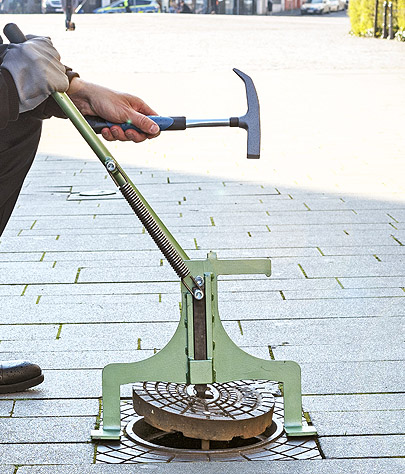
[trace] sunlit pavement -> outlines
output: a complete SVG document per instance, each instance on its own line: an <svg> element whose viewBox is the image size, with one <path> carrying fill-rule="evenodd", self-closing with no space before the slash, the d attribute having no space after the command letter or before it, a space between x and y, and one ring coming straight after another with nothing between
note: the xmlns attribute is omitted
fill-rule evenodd
<svg viewBox="0 0 405 474"><path fill-rule="evenodd" d="M405 311L405 200L404 195L405 47L402 42L351 38L348 18L340 14L317 17L245 17L181 15L75 15L76 32L65 32L63 15L0 15L2 23L17 22L24 32L50 35L64 62L79 72L82 78L139 95L162 115L185 115L189 118L225 118L246 113L244 85L231 69L236 66L253 78L260 98L262 126L262 155L260 161L246 160L246 132L236 129L204 129L162 133L158 139L141 144L115 143L107 145L191 257L203 257L212 249L222 258L272 257L273 274L270 279L255 277L221 284L221 315L232 338L246 350L260 357L294 360L302 364L303 405L318 430L320 446L326 459L321 461L198 465L197 472L286 472L359 473L404 472L404 433L403 318ZM0 243L1 350L3 359L26 358L40 363L45 370L45 382L35 390L0 397L0 446L1 474L127 472L124 466L92 466L94 451L89 435L99 411L102 367L107 363L140 360L166 344L177 325L179 292L176 277L121 198L86 199L77 195L84 190L114 190L102 167L70 123L55 119L46 122L38 157L28 177L17 208ZM146 466L159 472L176 472L177 465Z"/></svg>

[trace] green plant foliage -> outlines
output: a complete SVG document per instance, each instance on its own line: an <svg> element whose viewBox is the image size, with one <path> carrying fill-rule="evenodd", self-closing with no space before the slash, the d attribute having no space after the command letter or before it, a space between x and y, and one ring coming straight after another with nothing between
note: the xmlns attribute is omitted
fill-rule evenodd
<svg viewBox="0 0 405 474"><path fill-rule="evenodd" d="M349 9L349 15L351 23L351 34L358 36L374 36L374 21L376 0L350 0ZM393 0L393 27L397 38L401 40L405 40L405 0ZM384 0L378 0L377 27L376 36L381 36L383 25ZM387 23L389 16L387 13Z"/></svg>

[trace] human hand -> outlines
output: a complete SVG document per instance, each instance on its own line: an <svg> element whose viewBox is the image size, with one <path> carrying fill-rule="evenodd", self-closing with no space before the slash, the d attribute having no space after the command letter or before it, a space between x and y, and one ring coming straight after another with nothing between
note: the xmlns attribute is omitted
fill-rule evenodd
<svg viewBox="0 0 405 474"><path fill-rule="evenodd" d="M159 126L145 115L157 115L157 113L152 109L141 99L132 95L111 90L102 86L86 82L79 78L75 77L72 81L69 89L67 93L83 115L89 115L101 117L107 121L115 123L131 123L144 132L142 133L131 129L124 132L119 126L114 126L110 128L103 128L102 133L103 137L108 141L118 140L123 141L133 141L138 143L158 136L160 132Z"/></svg>
<svg viewBox="0 0 405 474"><path fill-rule="evenodd" d="M7 51L3 52L3 59L1 67L8 70L14 80L19 97L19 112L22 113L34 109L50 96L54 91L64 92L68 89L69 83L65 67L60 61L60 56L57 50L54 48L50 39L46 37L34 36L29 36L26 42L17 44L12 43L7 46Z"/></svg>

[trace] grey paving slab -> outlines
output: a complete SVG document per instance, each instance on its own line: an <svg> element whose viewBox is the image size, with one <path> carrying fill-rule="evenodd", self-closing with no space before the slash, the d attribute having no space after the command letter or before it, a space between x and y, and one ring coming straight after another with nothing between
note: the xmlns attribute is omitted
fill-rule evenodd
<svg viewBox="0 0 405 474"><path fill-rule="evenodd" d="M361 245L355 246L341 247L343 246L334 247L326 245L320 249L325 256L332 256L347 255L351 256L360 255L376 255L383 259L383 255L403 255L405 252L405 248L395 244L393 241L394 245L384 245L362 246Z"/></svg>
<svg viewBox="0 0 405 474"><path fill-rule="evenodd" d="M15 471L15 466L13 465L9 466L0 466L0 474L13 474Z"/></svg>
<svg viewBox="0 0 405 474"><path fill-rule="evenodd" d="M44 370L44 382L36 387L25 391L12 394L4 394L0 395L0 399L59 399L62 397L69 399L97 398L101 396L101 370Z"/></svg>
<svg viewBox="0 0 405 474"><path fill-rule="evenodd" d="M13 402L9 400L1 400L0 403L0 417L9 417L12 411L13 407Z"/></svg>
<svg viewBox="0 0 405 474"><path fill-rule="evenodd" d="M311 419L317 430L319 436L340 436L363 435L395 435L404 433L405 417L405 410L397 410L371 412L366 411L358 412L345 412L311 413Z"/></svg>
<svg viewBox="0 0 405 474"><path fill-rule="evenodd" d="M384 211L375 211L372 216L368 213L361 216L355 214L350 210L341 210L333 212L325 211L303 211L281 212L269 210L268 214L248 215L241 214L237 215L221 216L217 216L217 225L230 225L239 222L247 223L256 221L271 226L273 223L278 225L285 224L323 224L323 225L344 223L348 224L355 223L387 223L392 221Z"/></svg>
<svg viewBox="0 0 405 474"><path fill-rule="evenodd" d="M49 417L32 416L25 418L16 418L0 419L0 426L2 434L2 444L8 443L12 444L21 443L76 443L89 441L90 435L90 430L94 428L95 420L95 416L91 417L59 417L55 418Z"/></svg>
<svg viewBox="0 0 405 474"><path fill-rule="evenodd" d="M366 412L371 417L375 416L373 412L397 410L403 411L405 408L405 393L395 393L393 394L363 394L341 395L323 395L319 396L313 395L304 397L303 402L304 409L310 412L311 416L315 413L329 412L333 413L350 412Z"/></svg>
<svg viewBox="0 0 405 474"><path fill-rule="evenodd" d="M21 252L10 253L8 252L0 252L0 262L27 262L40 261L41 257L42 257L42 253L38 252L34 253L26 252L21 251Z"/></svg>
<svg viewBox="0 0 405 474"><path fill-rule="evenodd" d="M371 232L363 236L357 235L346 235L343 231L341 234L328 231L320 233L295 233L286 235L279 233L275 233L269 232L264 239L259 236L252 236L251 241L247 242L246 239L235 237L225 241L221 239L213 237L207 237L204 239L200 239L199 246L203 249L222 249L251 246L254 248L283 247L281 246L296 247L301 247L304 241L306 245L313 247L321 247L326 245L337 246L371 245L379 244L388 245L398 245L387 232L381 235Z"/></svg>
<svg viewBox="0 0 405 474"><path fill-rule="evenodd" d="M13 418L24 418L29 417L40 418L41 422L45 423L44 417L55 417L59 418L64 417L92 417L93 421L99 412L99 401L96 399L81 399L43 400L40 399L36 400L16 400L13 412ZM63 419L58 421L63 421Z"/></svg>
<svg viewBox="0 0 405 474"><path fill-rule="evenodd" d="M41 444L24 444L0 445L0 464L31 465L39 464L46 465L52 465L52 469L58 469L53 465L81 465L86 462L90 463L92 462L94 447L89 443L86 444L82 443L51 443Z"/></svg>
<svg viewBox="0 0 405 474"><path fill-rule="evenodd" d="M32 325L28 326L22 325L0 325L1 338L2 342L6 341L39 340L43 340L56 339L58 331L58 326L51 324L49 325Z"/></svg>
<svg viewBox="0 0 405 474"><path fill-rule="evenodd" d="M23 348L17 349L13 352L2 352L2 357L11 360L19 359L23 358L34 362L41 366L41 368L46 370L51 369L101 369L106 365L110 363L133 362L147 358L154 354L154 350L138 350L137 345L138 341L133 341L133 350L113 350L103 349L100 347L96 346L91 350L74 351L70 350L62 351L53 350L56 344L48 344L45 350L29 351ZM260 348L255 349L260 351Z"/></svg>
<svg viewBox="0 0 405 474"><path fill-rule="evenodd" d="M381 277L377 276L373 277L370 277L353 277L347 278L343 277L339 279L344 288L366 288L378 288L397 287L401 288L405 286L405 276L393 276Z"/></svg>
<svg viewBox="0 0 405 474"><path fill-rule="evenodd" d="M116 303L106 303L100 304L96 303L68 304L40 304L35 304L31 296L29 304L23 302L14 306L5 305L2 313L9 323L16 326L4 326L3 339L10 338L14 339L21 337L26 340L29 334L35 334L36 327L30 327L33 323L44 324L43 328L38 326L38 334L44 337L55 339L60 324L71 323L94 323L151 321L152 314L154 322L163 321L179 321L180 315L178 301L159 302L159 298L154 295L148 295L139 299L138 303L130 305L126 302Z"/></svg>
<svg viewBox="0 0 405 474"><path fill-rule="evenodd" d="M240 325L243 331L243 336L236 322L226 321L224 325L236 343L246 345L246 341L250 341L250 345L268 345L275 346L289 344L303 346L308 345L320 346L332 344L366 344L370 345L386 343L395 344L402 344L401 334L403 327L403 318L382 317L380 318L339 318L312 320L301 319L266 321L241 320ZM239 306L243 305L242 301Z"/></svg>
<svg viewBox="0 0 405 474"><path fill-rule="evenodd" d="M387 459L332 459L305 461L275 461L267 462L263 461L236 463L232 462L188 463L181 463L181 472L185 474L193 474L201 472L209 474L232 474L236 472L252 474L265 474L274 472L280 474L314 474L322 472L322 474L339 474L343 473L362 474L380 474L385 471L394 474L402 474L405 466L404 460L395 458ZM105 465L101 464L91 465L84 464L79 467L74 465L68 466L23 466L18 470L23 474L49 474L53 473L64 474L124 474L134 472L134 465ZM179 466L176 462L167 464L136 464L136 470L140 472L167 473L179 473Z"/></svg>
<svg viewBox="0 0 405 474"><path fill-rule="evenodd" d="M5 285L7 284L1 285L0 283L0 297L7 296L14 296L21 295L25 287L25 285Z"/></svg>
<svg viewBox="0 0 405 474"><path fill-rule="evenodd" d="M301 363L303 393L318 394L351 393L360 393L403 392L405 388L405 383L402 372L403 361L395 361L361 362L355 362L319 363Z"/></svg>
<svg viewBox="0 0 405 474"><path fill-rule="evenodd" d="M294 318L298 319L307 318L311 319L337 317L342 318L356 318L378 316L389 314L393 316L402 316L404 313L404 303L402 298L383 298L377 299L359 298L355 298L350 300L306 300L284 301L280 304L276 304L272 302L258 301L241 302L236 311L234 306L229 302L220 302L219 306L222 319L273 319Z"/></svg>
<svg viewBox="0 0 405 474"><path fill-rule="evenodd" d="M404 454L405 439L403 435L390 435L388 436L368 436L354 437L350 436L336 437L323 437L320 441L321 446L327 458L368 458L391 457L402 457Z"/></svg>
<svg viewBox="0 0 405 474"><path fill-rule="evenodd" d="M67 297L75 295L135 295L139 294L146 295L152 293L158 295L159 293L163 295L168 294L178 293L180 288L180 282L152 282L120 283L116 284L108 282L107 283L101 282L85 284L45 284L29 285L26 289L24 295L27 296L37 295L52 296L64 295Z"/></svg>
<svg viewBox="0 0 405 474"><path fill-rule="evenodd" d="M57 282L64 283L74 283L77 271L78 270L70 269L65 270L57 267L53 268L51 262L38 262L34 263L30 262L9 262L0 264L0 284L25 284L42 282L57 283Z"/></svg>
<svg viewBox="0 0 405 474"><path fill-rule="evenodd" d="M374 342L372 351L366 339L365 341L358 341L357 343L347 344L343 343L339 344L310 345L292 346L294 345L277 346L272 348L274 354L276 359L285 360L298 360L302 362L314 361L321 362L349 361L386 360L403 360L405 347L403 343L393 344Z"/></svg>
<svg viewBox="0 0 405 474"><path fill-rule="evenodd" d="M405 263L397 260L396 262L379 262L374 257L374 263L371 259L373 258L352 257L352 262L344 262L339 261L341 257L337 260L330 257L326 258L324 262L318 260L311 262L307 261L301 265L309 278L332 277L344 277L397 276L401 276L405 275Z"/></svg>
<svg viewBox="0 0 405 474"><path fill-rule="evenodd" d="M283 296L287 299L297 300L312 299L339 299L362 298L373 298L396 297L405 297L405 292L400 288L384 288L344 289L333 290L287 291L283 291Z"/></svg>

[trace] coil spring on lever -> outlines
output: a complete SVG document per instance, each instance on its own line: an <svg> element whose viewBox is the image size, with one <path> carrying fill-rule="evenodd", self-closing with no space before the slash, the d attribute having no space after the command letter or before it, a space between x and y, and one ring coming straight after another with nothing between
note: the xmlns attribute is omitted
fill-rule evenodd
<svg viewBox="0 0 405 474"><path fill-rule="evenodd" d="M188 276L190 272L177 251L165 235L149 211L129 183L127 183L119 188L120 190L127 201L145 228L178 276L182 280Z"/></svg>

